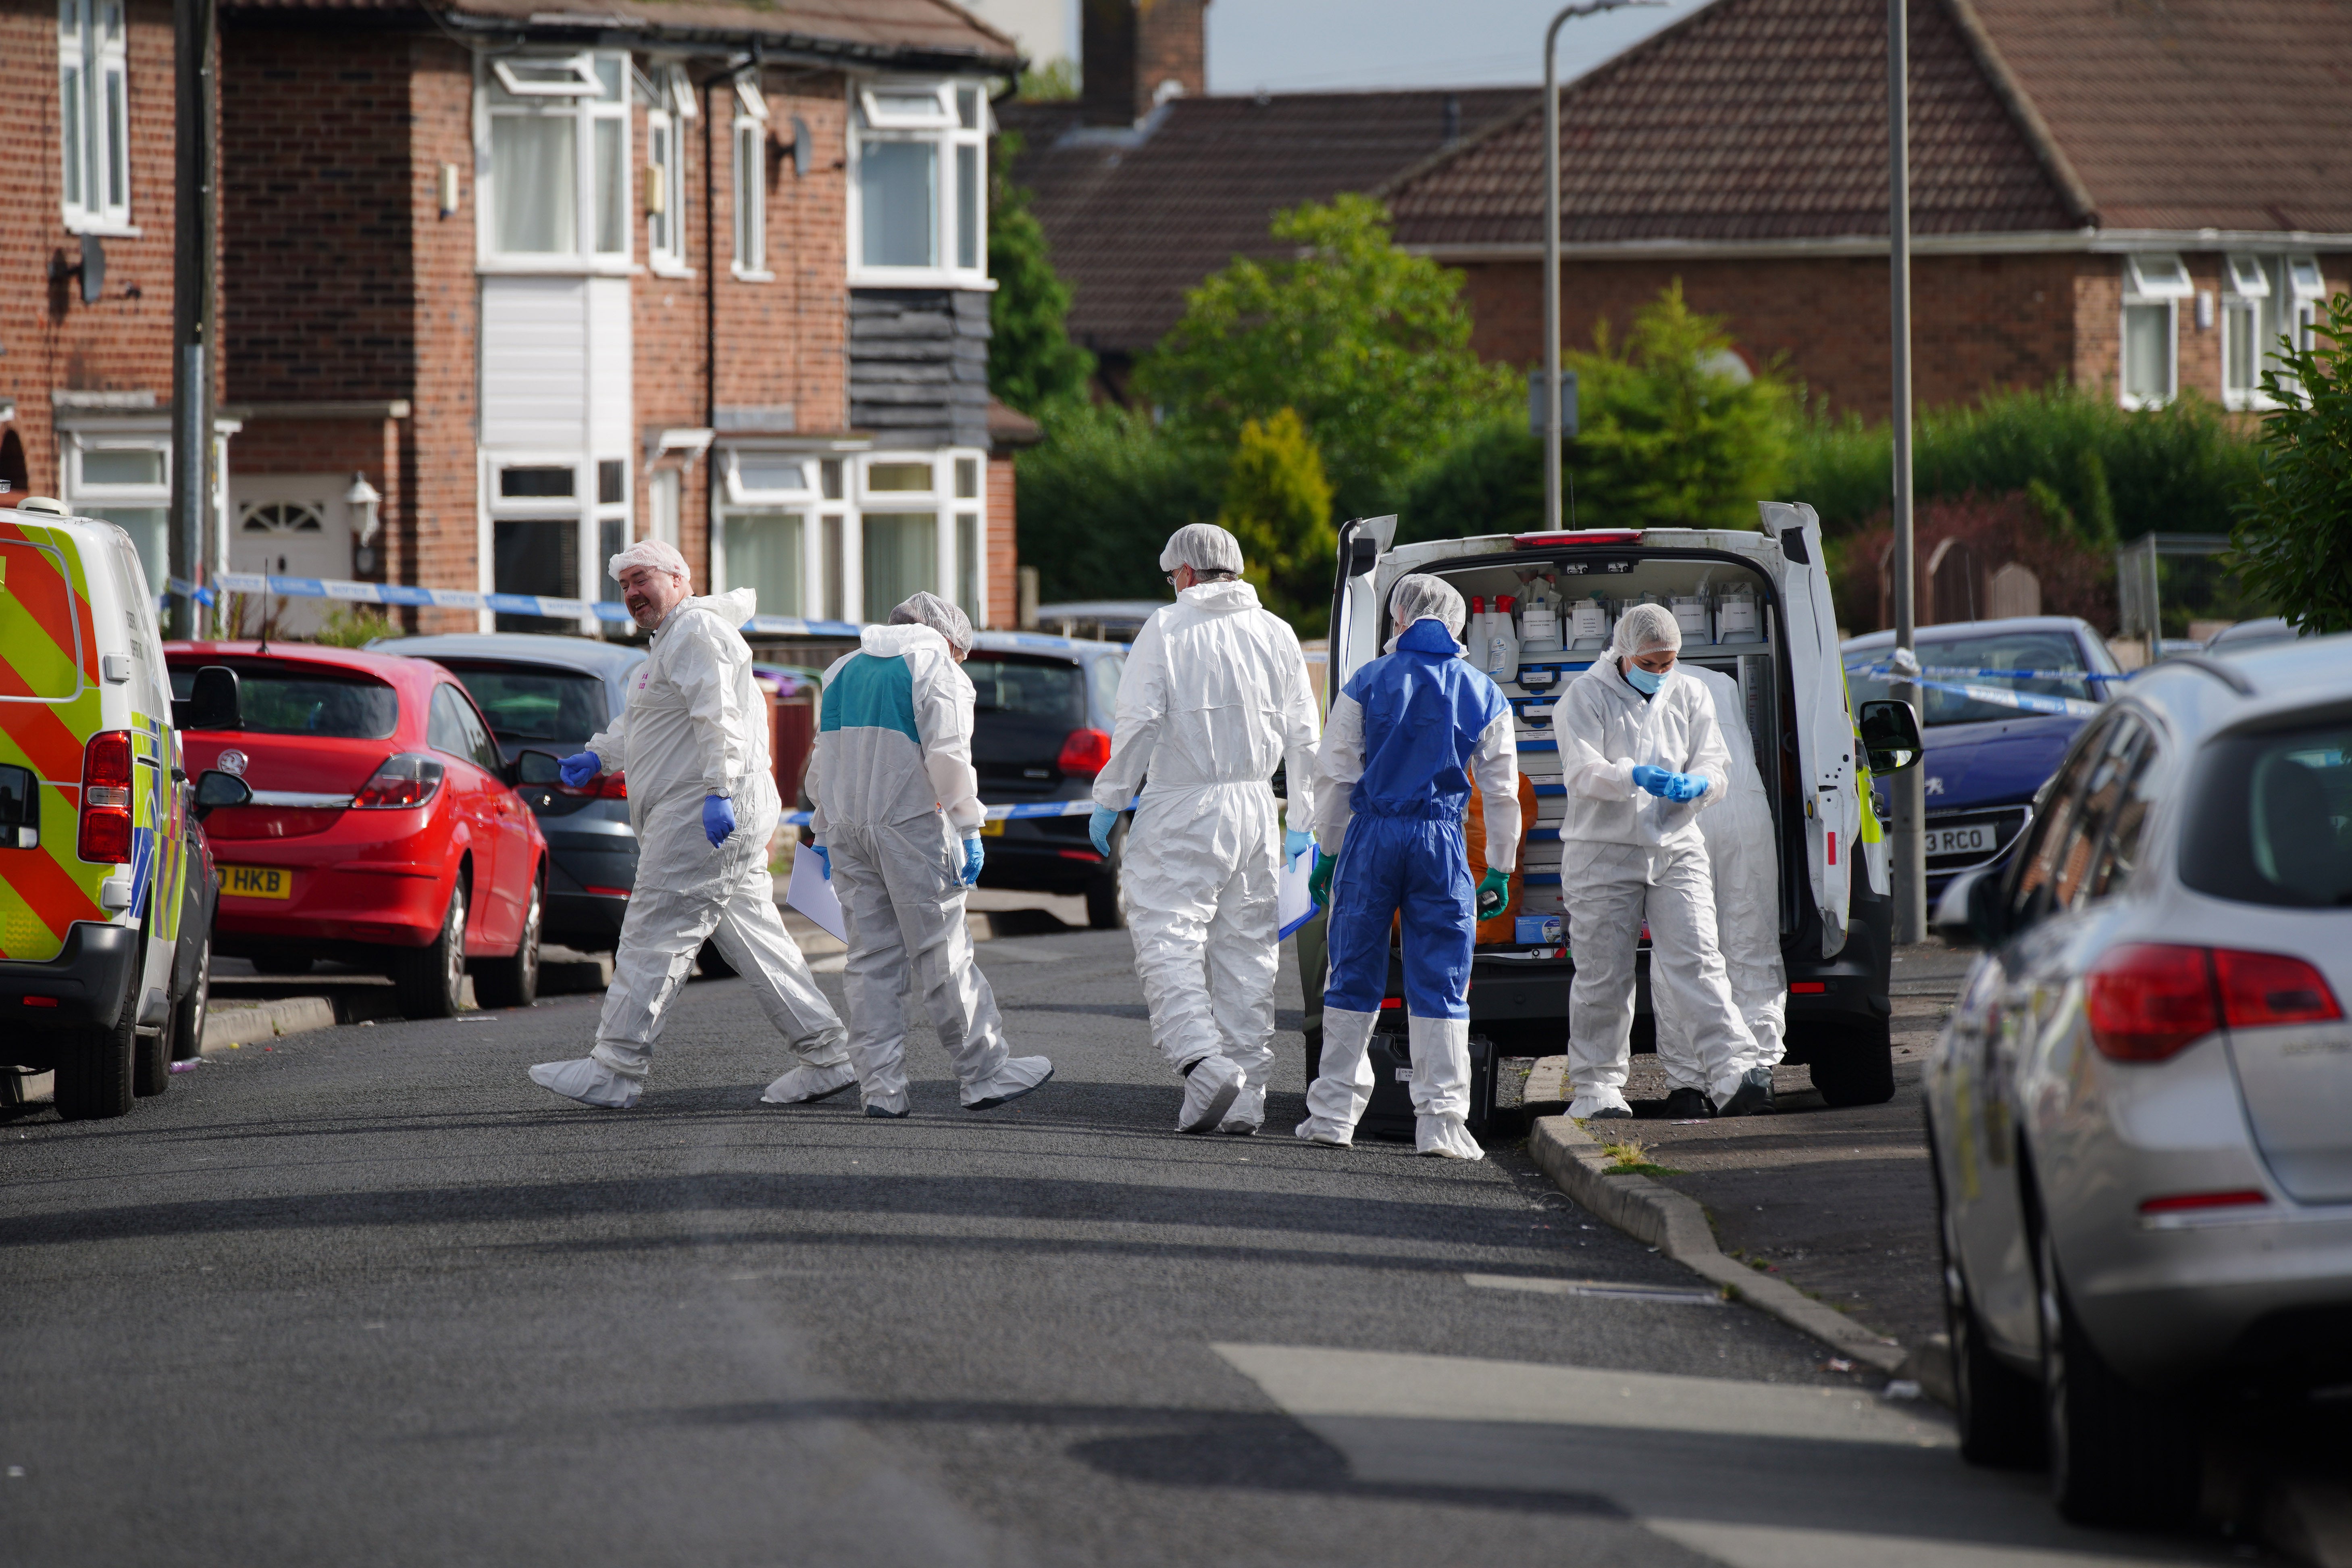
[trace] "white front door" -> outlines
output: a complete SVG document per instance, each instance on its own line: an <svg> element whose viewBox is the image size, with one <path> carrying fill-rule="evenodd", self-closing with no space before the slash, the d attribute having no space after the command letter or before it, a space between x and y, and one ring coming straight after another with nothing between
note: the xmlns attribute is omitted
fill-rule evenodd
<svg viewBox="0 0 2352 1568"><path fill-rule="evenodd" d="M230 531L230 569L236 572L312 579L349 579L352 574L352 541L342 497L352 482L348 474L301 475L239 474L233 478L234 512ZM273 631L294 637L317 631L332 605L322 598L287 596L278 602ZM248 604L239 633L249 637L258 630L263 606Z"/></svg>

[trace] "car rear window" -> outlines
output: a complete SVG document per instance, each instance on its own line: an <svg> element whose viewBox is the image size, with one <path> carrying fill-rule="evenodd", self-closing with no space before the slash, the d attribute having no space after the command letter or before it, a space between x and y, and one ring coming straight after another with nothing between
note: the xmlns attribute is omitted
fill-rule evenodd
<svg viewBox="0 0 2352 1568"><path fill-rule="evenodd" d="M397 693L390 685L362 675L273 666L262 668L233 660L226 661L239 674L241 728L245 732L313 736L345 739L385 739L394 734L399 712ZM175 663L170 670L174 699L191 697L198 665Z"/></svg>
<svg viewBox="0 0 2352 1568"><path fill-rule="evenodd" d="M1947 640L1919 640L1916 652L1928 683L1923 693L1922 723L1932 726L1982 722L2023 717L2028 710L1992 700L1979 700L1956 688L1970 686L2049 697L2099 700L2105 696L2104 682L2065 677L2011 676L2004 671L2090 671L2080 646L2071 636L2051 633L2018 633ZM1869 672L1885 665L1894 653L1891 647L1852 651L1843 656L1853 703L1891 697L1887 676Z"/></svg>
<svg viewBox="0 0 2352 1568"><path fill-rule="evenodd" d="M602 729L608 716L606 689L602 679L590 673L541 667L445 658L436 660L459 678L502 745L541 742L578 748Z"/></svg>
<svg viewBox="0 0 2352 1568"><path fill-rule="evenodd" d="M2182 878L2194 889L2231 901L2283 907L2331 908L2352 906L2352 722L2340 720L2316 725L2224 738L2209 746L2199 768L2184 846Z"/></svg>
<svg viewBox="0 0 2352 1568"><path fill-rule="evenodd" d="M1082 668L1074 662L997 656L971 658L961 668L976 688L976 714L999 714L1049 721L1070 729L1087 725L1086 680Z"/></svg>

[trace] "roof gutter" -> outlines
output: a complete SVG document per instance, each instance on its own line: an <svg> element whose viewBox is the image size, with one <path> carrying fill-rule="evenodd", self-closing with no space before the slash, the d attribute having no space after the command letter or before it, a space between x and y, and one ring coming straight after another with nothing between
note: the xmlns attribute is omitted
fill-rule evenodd
<svg viewBox="0 0 2352 1568"><path fill-rule="evenodd" d="M2011 71L1976 11L1973 0L1946 0L1947 5L1987 80L2028 142L2047 175L2056 187L2071 216L2086 227L2096 227L2099 216L2090 193L2058 142L2045 120Z"/></svg>
<svg viewBox="0 0 2352 1568"><path fill-rule="evenodd" d="M797 32L763 32L743 28L687 27L607 14L539 12L525 19L473 16L455 6L425 5L425 9L452 32L476 36L488 42L501 38L520 40L527 37L589 33L604 43L635 40L698 47L716 52L740 53L755 38L762 63L836 69L852 68L922 72L1012 74L1021 63L1017 55L989 56L978 50L857 43Z"/></svg>
<svg viewBox="0 0 2352 1568"><path fill-rule="evenodd" d="M2116 255L2156 252L2235 250L2271 253L2352 250L2352 233L2265 230L2087 229L1915 235L1910 245L1915 255L1972 256L2049 254ZM1562 259L1583 261L1797 259L1885 257L1890 248L1887 236L1864 234L1745 240L1653 238L1561 244ZM1402 250L1451 265L1502 261L1539 261L1545 249L1540 239L1517 241L1401 243Z"/></svg>

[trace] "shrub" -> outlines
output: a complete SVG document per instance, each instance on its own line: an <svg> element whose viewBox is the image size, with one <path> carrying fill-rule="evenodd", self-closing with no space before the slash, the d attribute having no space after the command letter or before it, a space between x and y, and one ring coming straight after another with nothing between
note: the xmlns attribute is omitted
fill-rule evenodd
<svg viewBox="0 0 2352 1568"><path fill-rule="evenodd" d="M1016 458L1021 560L1038 568L1043 601L1101 598L1166 599L1169 591L1156 562L1168 536L1180 526L1217 515L1228 461L1223 447L1173 437L1137 411L1080 403L1049 409L1044 419L1047 438Z"/></svg>
<svg viewBox="0 0 2352 1568"><path fill-rule="evenodd" d="M1295 411L1285 407L1266 420L1245 422L1228 468L1220 522L1234 533L1243 547L1247 579L1259 589L1262 603L1308 638L1327 632L1337 535L1330 520L1331 490L1318 450Z"/></svg>
<svg viewBox="0 0 2352 1568"><path fill-rule="evenodd" d="M2292 349L2263 375L2264 391L2282 406L2263 420L2257 481L2240 506L2234 542L2238 574L2250 589L2278 605L2279 611L2308 634L2352 630L2352 294L2339 294L2330 301L2328 318L2311 349Z"/></svg>

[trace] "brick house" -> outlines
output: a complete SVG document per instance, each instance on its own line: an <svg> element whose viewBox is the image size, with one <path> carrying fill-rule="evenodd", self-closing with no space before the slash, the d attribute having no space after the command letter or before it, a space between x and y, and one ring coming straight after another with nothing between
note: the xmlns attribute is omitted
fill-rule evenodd
<svg viewBox="0 0 2352 1568"><path fill-rule="evenodd" d="M2148 407L2190 392L2233 409L2257 409L2264 346L2309 324L2352 279L2352 33L2335 0L2175 0L2158 7L2102 0L1911 0L1915 388L1924 405L2063 381ZM1580 348L1603 320L1620 333L1639 306L1677 278L1696 310L1727 316L1745 356L1780 357L1826 408L1883 418L1889 396L1885 7L1880 0L1717 0L1567 86L1561 100L1562 340ZM1523 365L1540 358L1541 102L1384 184L1401 242L1464 270L1482 354Z"/></svg>
<svg viewBox="0 0 2352 1568"><path fill-rule="evenodd" d="M985 79L1014 68L1012 45L943 0L877 0L854 7L740 0L603 5L576 16L520 0L312 5L292 0L223 0L224 408L240 423L230 451L227 557L231 566L555 597L613 597L603 562L632 536L671 539L715 587L756 587L763 615L870 620L918 586L957 599L982 624L1010 624L1015 593L1008 463L992 458L986 381ZM380 536L360 543L354 476L379 494ZM470 625L478 612L426 609L421 626Z"/></svg>
<svg viewBox="0 0 2352 1568"><path fill-rule="evenodd" d="M1074 289L1066 330L1097 357L1105 390L1122 396L1134 362L1181 318L1184 291L1238 255L1269 258L1281 251L1267 231L1276 213L1301 203L1372 188L1495 121L1540 100L1530 89L1215 95L1206 93L1202 0L1087 0L1081 10L1085 94L1077 102L1003 103L997 109L1003 130L1022 142L1009 167L1013 180L1028 189L1056 271Z"/></svg>
<svg viewBox="0 0 2352 1568"><path fill-rule="evenodd" d="M0 138L16 150L0 209L0 245L17 260L0 282L0 478L11 494L47 493L122 524L138 542L158 591L164 584L167 548L174 283L174 35L168 0L19 0L0 12Z"/></svg>

